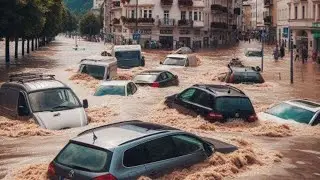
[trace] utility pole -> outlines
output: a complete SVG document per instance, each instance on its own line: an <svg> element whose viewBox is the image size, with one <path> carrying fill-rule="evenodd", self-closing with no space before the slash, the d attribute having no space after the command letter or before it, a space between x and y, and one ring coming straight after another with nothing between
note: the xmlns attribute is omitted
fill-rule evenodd
<svg viewBox="0 0 320 180"><path fill-rule="evenodd" d="M136 0L136 19L135 30L137 34L138 31L138 0Z"/></svg>
<svg viewBox="0 0 320 180"><path fill-rule="evenodd" d="M294 78L293 75L293 43L292 34L292 30L290 26L289 29L289 40L290 56L290 83L292 84L294 83L293 78Z"/></svg>
<svg viewBox="0 0 320 180"><path fill-rule="evenodd" d="M257 4L257 0L256 1L256 30L257 28L257 17L258 15L257 6L258 8Z"/></svg>
<svg viewBox="0 0 320 180"><path fill-rule="evenodd" d="M261 72L265 71L264 70L264 46L265 32L265 28L261 34L262 42L262 49L261 54L262 52L261 63Z"/></svg>

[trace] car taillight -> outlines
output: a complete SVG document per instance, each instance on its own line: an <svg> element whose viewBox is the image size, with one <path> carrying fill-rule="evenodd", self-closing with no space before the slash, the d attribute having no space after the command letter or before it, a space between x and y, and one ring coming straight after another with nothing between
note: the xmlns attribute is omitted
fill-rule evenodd
<svg viewBox="0 0 320 180"><path fill-rule="evenodd" d="M118 179L111 174L107 174L105 175L99 176L93 179L94 180L116 180Z"/></svg>
<svg viewBox="0 0 320 180"><path fill-rule="evenodd" d="M256 115L256 114L249 116L248 121L250 122L254 122L258 120L257 116Z"/></svg>
<svg viewBox="0 0 320 180"><path fill-rule="evenodd" d="M152 87L156 87L156 88L160 87L160 86L159 82L154 82L153 84L152 82Z"/></svg>
<svg viewBox="0 0 320 180"><path fill-rule="evenodd" d="M51 162L48 167L48 169L47 174L51 177L55 176L56 172L55 171L54 163L52 162Z"/></svg>
<svg viewBox="0 0 320 180"><path fill-rule="evenodd" d="M218 113L217 113L212 112L208 114L208 118L211 120L218 121L223 119L223 115L222 115Z"/></svg>

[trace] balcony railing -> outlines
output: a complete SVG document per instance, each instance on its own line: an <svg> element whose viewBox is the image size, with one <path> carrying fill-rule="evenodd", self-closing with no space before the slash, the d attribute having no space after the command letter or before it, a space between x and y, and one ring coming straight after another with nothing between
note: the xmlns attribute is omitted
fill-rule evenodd
<svg viewBox="0 0 320 180"><path fill-rule="evenodd" d="M192 7L193 5L193 0L178 0L178 3L179 7Z"/></svg>
<svg viewBox="0 0 320 180"><path fill-rule="evenodd" d="M164 6L172 6L173 2L173 0L161 0L161 5Z"/></svg>
<svg viewBox="0 0 320 180"><path fill-rule="evenodd" d="M162 27L174 27L175 25L175 19L171 19L166 18L162 19L159 19L159 26Z"/></svg>
<svg viewBox="0 0 320 180"><path fill-rule="evenodd" d="M155 21L153 18L138 18L136 21L136 18L129 18L122 16L121 18L122 22L126 25L131 26L136 24L137 21L138 25L153 25Z"/></svg>
<svg viewBox="0 0 320 180"><path fill-rule="evenodd" d="M213 4L212 3L211 8L212 13L227 13L228 11L227 7L222 6L222 5L217 4Z"/></svg>
<svg viewBox="0 0 320 180"><path fill-rule="evenodd" d="M120 24L120 19L116 18L115 17L112 21L112 22L115 26L115 24Z"/></svg>
<svg viewBox="0 0 320 180"><path fill-rule="evenodd" d="M178 26L181 27L192 27L193 25L193 21L192 20L180 19L182 20L178 20Z"/></svg>
<svg viewBox="0 0 320 180"><path fill-rule="evenodd" d="M225 29L229 28L228 27L227 23L219 22L212 22L211 24L211 28Z"/></svg>
<svg viewBox="0 0 320 180"><path fill-rule="evenodd" d="M264 0L264 7L271 7L269 6L273 5L273 0Z"/></svg>

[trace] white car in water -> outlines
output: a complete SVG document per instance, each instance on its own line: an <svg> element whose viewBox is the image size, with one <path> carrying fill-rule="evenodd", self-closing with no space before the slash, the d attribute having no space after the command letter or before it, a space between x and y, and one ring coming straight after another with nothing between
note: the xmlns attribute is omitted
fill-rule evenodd
<svg viewBox="0 0 320 180"><path fill-rule="evenodd" d="M320 122L320 103L313 102L308 100L304 100L298 99L300 100L293 100L282 102L273 106L264 112L258 114L258 118L261 120L266 120L266 121L270 120L282 123L302 123L307 124L313 126L318 125Z"/></svg>
<svg viewBox="0 0 320 180"><path fill-rule="evenodd" d="M171 54L167 56L163 62L160 62L160 66L156 69L164 70L168 70L174 68L194 67L198 66L198 62L197 57L193 54Z"/></svg>

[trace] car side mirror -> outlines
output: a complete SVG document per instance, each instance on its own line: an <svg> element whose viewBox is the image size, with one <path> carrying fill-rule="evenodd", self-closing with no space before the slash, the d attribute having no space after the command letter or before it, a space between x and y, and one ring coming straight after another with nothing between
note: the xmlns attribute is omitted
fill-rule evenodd
<svg viewBox="0 0 320 180"><path fill-rule="evenodd" d="M83 108L86 108L84 109L88 108L88 101L89 100L85 99L83 101Z"/></svg>
<svg viewBox="0 0 320 180"><path fill-rule="evenodd" d="M162 65L163 63L161 60L159 64Z"/></svg>
<svg viewBox="0 0 320 180"><path fill-rule="evenodd" d="M208 156L211 156L214 152L215 154L215 150L214 146L209 144L205 142L204 144L203 142L203 146L205 151Z"/></svg>

